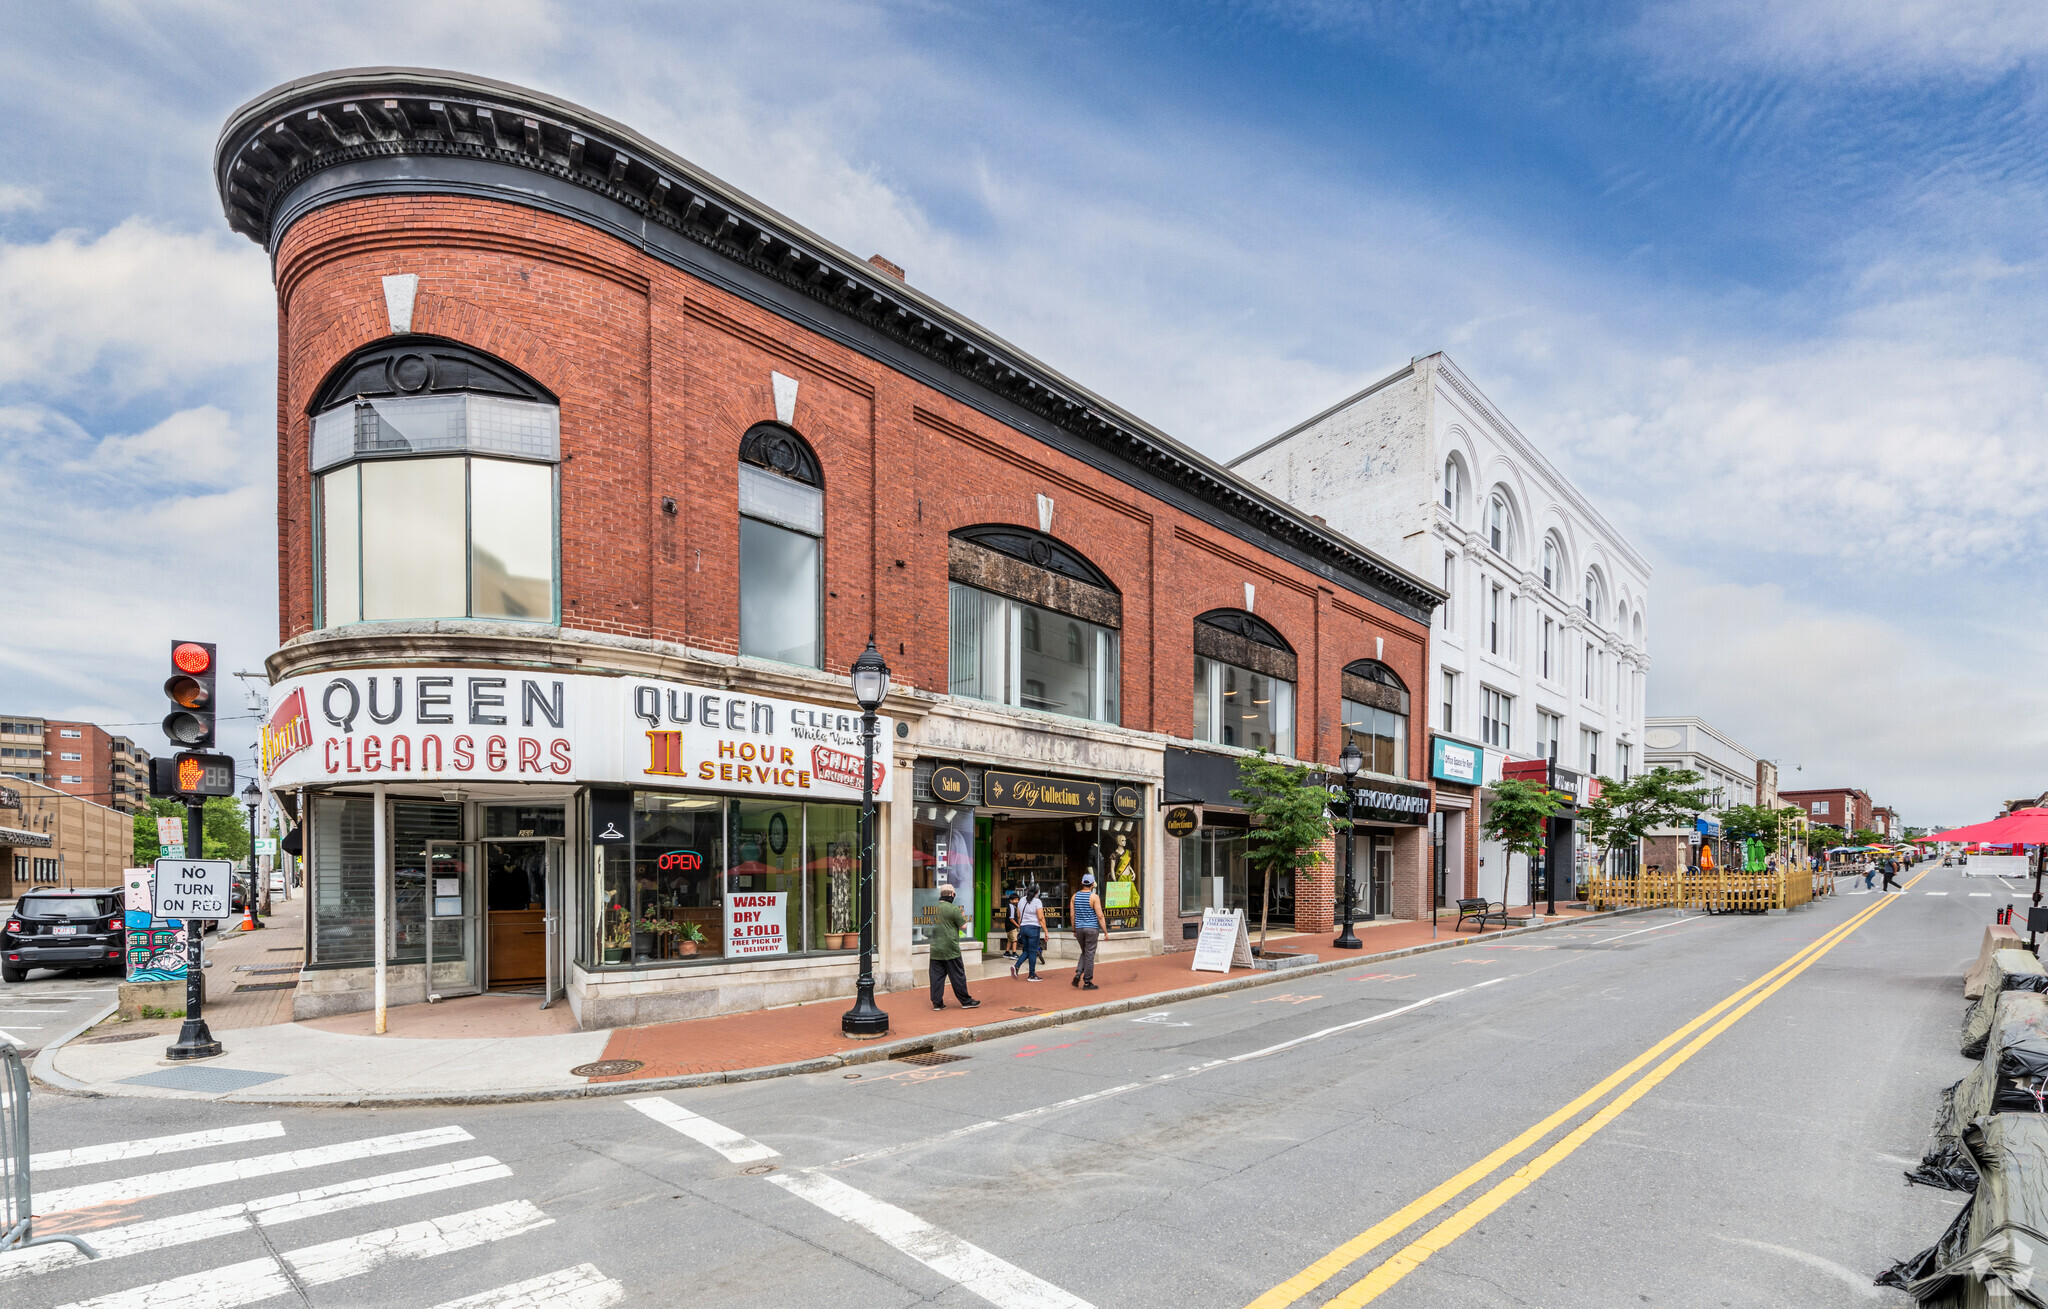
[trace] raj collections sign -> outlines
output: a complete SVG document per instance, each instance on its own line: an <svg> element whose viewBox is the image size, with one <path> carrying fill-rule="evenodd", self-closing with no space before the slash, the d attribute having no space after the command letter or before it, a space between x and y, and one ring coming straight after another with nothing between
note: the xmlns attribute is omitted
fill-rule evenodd
<svg viewBox="0 0 2048 1309"><path fill-rule="evenodd" d="M989 771L984 776L984 807L997 809L1094 815L1101 813L1101 788L1099 784Z"/></svg>
<svg viewBox="0 0 2048 1309"><path fill-rule="evenodd" d="M857 800L861 796L862 749L857 712L654 679L520 673L505 669L435 668L382 673L347 673L287 679L271 688L271 711L260 735L261 768L270 787L289 787L343 780L487 780L631 784L663 781L731 792ZM888 768L878 759L871 772L874 791L884 800ZM892 738L893 721L881 717L877 742Z"/></svg>

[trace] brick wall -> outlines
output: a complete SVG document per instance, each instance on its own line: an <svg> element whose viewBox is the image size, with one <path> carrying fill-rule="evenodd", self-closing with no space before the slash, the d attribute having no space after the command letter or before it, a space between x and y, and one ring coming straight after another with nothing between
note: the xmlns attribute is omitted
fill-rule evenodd
<svg viewBox="0 0 2048 1309"><path fill-rule="evenodd" d="M1340 668L1384 645L1384 659L1411 686L1426 686L1426 629L1096 471L884 366L575 222L521 207L458 197L390 197L335 204L302 218L281 241L276 260L280 321L280 638L302 634L312 626L311 487L306 473L309 400L325 376L349 351L389 335L380 277L404 272L420 275L413 329L486 349L532 375L562 400L562 599L564 627L737 650L737 442L750 424L775 418L771 371L799 379L794 425L820 456L826 488L825 639L827 668L845 669L872 631L902 685L946 689L947 533L980 522L1038 526L1038 496L1054 501L1051 533L1092 560L1123 594L1122 724L1187 737L1191 733L1192 619L1207 608L1244 608L1246 584L1254 588L1253 610L1282 633L1299 655L1297 755L1335 760ZM1427 732L1411 731L1410 775L1423 775ZM661 513L662 496L676 498L678 514Z"/></svg>
<svg viewBox="0 0 2048 1309"><path fill-rule="evenodd" d="M1315 849L1317 862L1314 867L1297 875L1295 883L1294 910L1296 930L1307 933L1322 933L1330 931L1333 925L1335 900L1339 891L1341 839L1333 837L1319 842ZM1362 897L1366 864L1361 858L1354 871Z"/></svg>
<svg viewBox="0 0 2048 1309"><path fill-rule="evenodd" d="M109 806L114 801L112 771L112 737L94 724L51 720L44 725L45 783L54 789ZM75 783L65 782L63 778L76 776L82 780ZM66 760L64 754L80 755L78 760ZM66 731L78 732L77 738L64 737Z"/></svg>

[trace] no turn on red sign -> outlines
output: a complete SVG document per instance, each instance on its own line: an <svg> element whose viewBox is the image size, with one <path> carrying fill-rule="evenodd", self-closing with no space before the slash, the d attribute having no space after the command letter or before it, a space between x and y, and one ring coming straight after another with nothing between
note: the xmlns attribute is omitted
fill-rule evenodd
<svg viewBox="0 0 2048 1309"><path fill-rule="evenodd" d="M224 919L230 916L230 892L233 864L228 860L159 859L155 863L155 915L160 918Z"/></svg>

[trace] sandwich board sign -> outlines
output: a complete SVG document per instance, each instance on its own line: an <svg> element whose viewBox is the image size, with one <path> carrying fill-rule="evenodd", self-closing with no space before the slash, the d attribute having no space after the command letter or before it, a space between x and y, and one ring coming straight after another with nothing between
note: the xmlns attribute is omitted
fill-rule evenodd
<svg viewBox="0 0 2048 1309"><path fill-rule="evenodd" d="M1243 910L1224 910L1211 908L1205 910L1191 970L1228 972L1234 967L1249 968L1255 966Z"/></svg>
<svg viewBox="0 0 2048 1309"><path fill-rule="evenodd" d="M158 859L155 864L154 915L159 918L182 919L227 919L230 915L230 886L233 866L230 860L176 859Z"/></svg>

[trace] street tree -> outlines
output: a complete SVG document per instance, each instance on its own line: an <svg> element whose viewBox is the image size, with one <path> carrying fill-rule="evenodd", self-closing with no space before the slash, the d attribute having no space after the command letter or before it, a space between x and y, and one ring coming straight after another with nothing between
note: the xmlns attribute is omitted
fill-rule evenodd
<svg viewBox="0 0 2048 1309"><path fill-rule="evenodd" d="M1247 834L1247 862L1262 874L1260 949L1265 947L1274 877L1297 876L1323 862L1318 846L1337 829L1349 827L1347 819L1330 814L1330 792L1306 766L1283 764L1262 751L1258 755L1239 758L1240 787L1231 792L1232 798L1245 806L1252 824Z"/></svg>
<svg viewBox="0 0 2048 1309"><path fill-rule="evenodd" d="M1788 824L1800 811L1792 806L1777 808L1760 805L1737 805L1723 811L1718 816L1724 835L1732 839L1745 840L1753 839L1775 848L1786 831Z"/></svg>
<svg viewBox="0 0 2048 1309"><path fill-rule="evenodd" d="M1505 847L1509 858L1516 852L1524 855L1533 882L1533 863L1544 851L1548 819L1560 811L1567 796L1544 785L1520 779L1504 777L1491 786L1492 795L1479 826L1486 838Z"/></svg>
<svg viewBox="0 0 2048 1309"><path fill-rule="evenodd" d="M1653 828L1679 826L1690 828L1697 817L1711 806L1711 798L1698 771L1660 765L1621 782L1601 776L1599 796L1580 807L1577 820L1579 831L1601 851L1602 861L1612 850L1634 848Z"/></svg>
<svg viewBox="0 0 2048 1309"><path fill-rule="evenodd" d="M196 858L244 860L250 852L251 844L243 807L232 797L216 796L205 799L205 827L203 849ZM148 808L134 815L132 835L134 867L148 867L162 854L155 820L160 817L187 818L187 810L183 803L166 798L152 798ZM187 832L187 854L192 855L190 836Z"/></svg>

